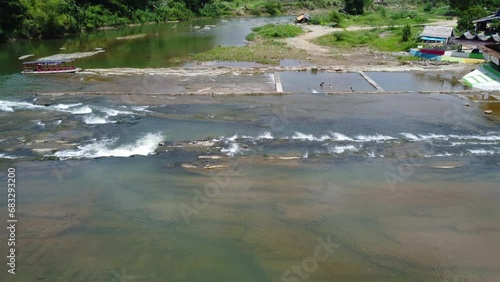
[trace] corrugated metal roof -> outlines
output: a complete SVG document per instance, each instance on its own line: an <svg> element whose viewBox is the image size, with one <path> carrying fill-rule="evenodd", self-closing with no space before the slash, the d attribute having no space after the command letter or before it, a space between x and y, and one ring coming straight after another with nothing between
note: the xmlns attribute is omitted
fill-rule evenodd
<svg viewBox="0 0 500 282"><path fill-rule="evenodd" d="M483 22L487 22L491 21L495 19L500 19L500 16L493 15L489 15L491 16L484 17L477 20L474 20L473 23Z"/></svg>
<svg viewBox="0 0 500 282"><path fill-rule="evenodd" d="M453 28L451 27L428 26L425 26L423 31L420 35L420 37L427 37L444 38L448 38L452 36L453 34Z"/></svg>

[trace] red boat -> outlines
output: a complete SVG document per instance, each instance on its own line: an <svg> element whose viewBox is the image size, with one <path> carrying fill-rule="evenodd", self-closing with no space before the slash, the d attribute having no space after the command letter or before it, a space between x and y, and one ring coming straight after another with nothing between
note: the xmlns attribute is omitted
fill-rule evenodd
<svg viewBox="0 0 500 282"><path fill-rule="evenodd" d="M68 73L75 73L81 71L81 68L75 68L73 60L54 60L48 61L42 60L44 61L35 61L27 62L23 63L23 69L22 73L27 74L47 74Z"/></svg>
<svg viewBox="0 0 500 282"><path fill-rule="evenodd" d="M438 55L441 56L445 54L445 50L439 49L421 49L420 52L426 54Z"/></svg>

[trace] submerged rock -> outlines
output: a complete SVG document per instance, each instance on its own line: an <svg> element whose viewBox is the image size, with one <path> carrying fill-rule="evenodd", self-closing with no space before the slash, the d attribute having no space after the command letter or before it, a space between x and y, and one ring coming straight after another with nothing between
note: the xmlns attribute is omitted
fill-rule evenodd
<svg viewBox="0 0 500 282"><path fill-rule="evenodd" d="M188 144L191 146L198 147L211 147L215 145L216 144L212 141L198 141L194 142Z"/></svg>
<svg viewBox="0 0 500 282"><path fill-rule="evenodd" d="M467 165L466 164L466 163L462 161L449 161L445 162L440 162L427 165L431 168L440 169L450 169L461 168Z"/></svg>
<svg viewBox="0 0 500 282"><path fill-rule="evenodd" d="M286 156L282 157L278 157L278 159L283 160L294 160L301 159L301 157L295 156Z"/></svg>
<svg viewBox="0 0 500 282"><path fill-rule="evenodd" d="M207 155L203 156L204 155L200 156L199 155L198 159L209 159L213 160L217 159L221 159L224 157L220 156L205 156Z"/></svg>
<svg viewBox="0 0 500 282"><path fill-rule="evenodd" d="M204 168L207 169L225 169L230 167L227 165L205 165Z"/></svg>
<svg viewBox="0 0 500 282"><path fill-rule="evenodd" d="M485 110L484 113L487 114L492 114L492 110Z"/></svg>
<svg viewBox="0 0 500 282"><path fill-rule="evenodd" d="M136 34L134 35L125 36L121 37L117 37L116 40L128 40L142 38L147 36L147 34Z"/></svg>
<svg viewBox="0 0 500 282"><path fill-rule="evenodd" d="M197 169L197 168L196 166L191 164L184 163L180 166L183 168L188 169Z"/></svg>

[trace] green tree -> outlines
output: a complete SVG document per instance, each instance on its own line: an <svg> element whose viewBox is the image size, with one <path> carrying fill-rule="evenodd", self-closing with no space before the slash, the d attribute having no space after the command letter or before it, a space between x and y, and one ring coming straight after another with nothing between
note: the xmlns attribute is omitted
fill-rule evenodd
<svg viewBox="0 0 500 282"><path fill-rule="evenodd" d="M342 27L344 20L344 19L343 15L338 12L334 10L332 10L328 15L329 20L331 24L331 26L336 27Z"/></svg>
<svg viewBox="0 0 500 282"><path fill-rule="evenodd" d="M344 0L344 9L347 14L354 15L360 15L364 13L365 0Z"/></svg>
<svg viewBox="0 0 500 282"><path fill-rule="evenodd" d="M409 24L407 24L403 27L402 36L402 41L404 42L408 42L412 36L411 27Z"/></svg>
<svg viewBox="0 0 500 282"><path fill-rule="evenodd" d="M25 7L21 4L19 0L0 0L0 39L3 40L14 35L17 28L19 28L23 21L26 15L26 11Z"/></svg>
<svg viewBox="0 0 500 282"><path fill-rule="evenodd" d="M473 21L476 19L486 16L489 14L483 7L479 6L473 6L461 13L458 21L457 22L457 30L464 32L469 30L473 30L474 29L474 25Z"/></svg>
<svg viewBox="0 0 500 282"><path fill-rule="evenodd" d="M485 8L490 11L490 12L494 10L496 12L500 6L500 0L477 0L473 1L469 0L449 0L449 5L451 9L455 9L459 11L465 11L476 5Z"/></svg>
<svg viewBox="0 0 500 282"><path fill-rule="evenodd" d="M268 14L272 16L279 15L281 12L281 4L277 1L267 1L264 6L265 10Z"/></svg>
<svg viewBox="0 0 500 282"><path fill-rule="evenodd" d="M449 0L449 4L450 8L459 10L460 11L464 11L468 9L471 5L471 1L467 0ZM476 2L476 3L480 4L477 2Z"/></svg>
<svg viewBox="0 0 500 282"><path fill-rule="evenodd" d="M494 29L495 31L500 32L500 20L496 19L494 20L490 23L490 27Z"/></svg>

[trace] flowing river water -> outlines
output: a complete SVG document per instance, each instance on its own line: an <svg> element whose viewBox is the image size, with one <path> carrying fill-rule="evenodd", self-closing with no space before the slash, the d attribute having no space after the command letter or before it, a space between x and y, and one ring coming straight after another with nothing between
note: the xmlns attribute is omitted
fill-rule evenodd
<svg viewBox="0 0 500 282"><path fill-rule="evenodd" d="M483 111L493 105L472 103L454 95L432 94L323 95L316 82L336 78L342 91L352 85L370 89L356 74L282 74L283 86L296 93L280 96L143 96L139 95L42 97L33 95L38 92L123 90L144 82L146 78L66 75L50 76L24 76L13 72L13 66L0 79L0 178L4 188L0 189L0 220L7 222L7 168L14 166L17 170L17 275L6 272L8 232L0 228L0 247L4 262L0 276L2 281L403 281L498 281L500 276L500 125L496 115L484 115ZM452 90L464 88L446 75L429 83L428 75L403 73L388 74L370 73L384 88L411 91L416 88ZM271 90L274 86L270 75L224 77L226 83L247 83ZM166 80L155 87L167 92L212 81L211 77L197 77L179 81ZM84 66L132 66L115 60L110 63L98 56L80 61Z"/></svg>

